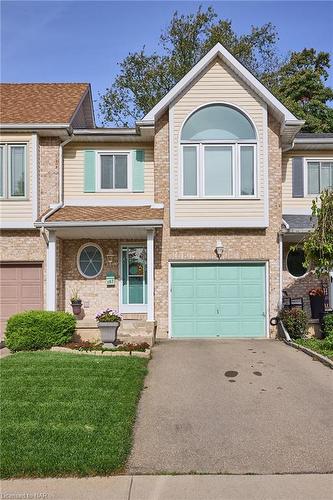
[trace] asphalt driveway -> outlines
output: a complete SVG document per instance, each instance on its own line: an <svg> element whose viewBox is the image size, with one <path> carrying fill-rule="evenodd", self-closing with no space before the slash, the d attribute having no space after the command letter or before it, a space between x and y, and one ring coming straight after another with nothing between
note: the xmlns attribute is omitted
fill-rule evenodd
<svg viewBox="0 0 333 500"><path fill-rule="evenodd" d="M305 354L275 340L205 340L201 341L164 341L155 346L153 358L149 365L149 373L140 403L135 430L134 445L128 463L128 473L265 473L328 472L333 470L332 446L332 370L315 361Z"/></svg>

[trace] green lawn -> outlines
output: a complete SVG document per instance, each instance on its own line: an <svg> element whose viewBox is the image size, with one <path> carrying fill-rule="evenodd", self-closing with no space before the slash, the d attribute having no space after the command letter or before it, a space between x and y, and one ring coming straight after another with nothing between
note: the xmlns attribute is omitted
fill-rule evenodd
<svg viewBox="0 0 333 500"><path fill-rule="evenodd" d="M99 357L43 352L36 353L18 353L1 360L1 478L26 476L105 475L121 470L130 451L132 440L132 429L135 418L137 404L147 371L147 359L132 357Z"/></svg>
<svg viewBox="0 0 333 500"><path fill-rule="evenodd" d="M295 342L314 351L327 357L333 360L333 354L332 341L328 342L327 338L322 340L313 338L308 338L306 339L296 339Z"/></svg>

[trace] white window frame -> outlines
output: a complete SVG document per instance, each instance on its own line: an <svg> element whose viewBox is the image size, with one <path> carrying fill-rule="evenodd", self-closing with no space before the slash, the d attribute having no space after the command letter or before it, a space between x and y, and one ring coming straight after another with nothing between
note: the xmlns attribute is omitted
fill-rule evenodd
<svg viewBox="0 0 333 500"><path fill-rule="evenodd" d="M211 141L213 140L196 142L194 141L181 141L180 145L181 149L181 157L179 191L179 198L184 199L254 199L258 199L258 164L259 160L258 155L258 141L252 140L236 140L235 141L225 140ZM231 195L206 195L204 182L205 176L204 153L204 148L207 146L232 146L233 168L233 176L232 183L233 191ZM240 160L240 150L242 146L252 146L254 150L254 195L241 195L241 183ZM191 146L197 148L197 195L185 195L183 191L184 168L183 163L183 154L184 148Z"/></svg>
<svg viewBox="0 0 333 500"><path fill-rule="evenodd" d="M311 198L309 197L319 196L321 191L318 192L320 193L309 193L308 178L308 163L315 162L322 163L329 162L333 163L333 158L327 157L329 158L320 158L316 157L314 158L308 157L304 159L304 166L303 164L304 170L303 176L304 180L304 192L305 196ZM321 183L321 165L320 167L320 185Z"/></svg>
<svg viewBox="0 0 333 500"><path fill-rule="evenodd" d="M27 143L5 142L7 143L0 143L0 147L2 148L3 152L3 190L2 197L0 194L0 199L9 201L10 200L27 200L29 191L28 180L28 172ZM11 147L24 147L24 195L20 196L11 195Z"/></svg>
<svg viewBox="0 0 333 500"><path fill-rule="evenodd" d="M79 249L77 253L77 268L80 274L86 279L95 279L102 273L104 266L104 257L102 248L97 244L93 242L90 242L83 244ZM100 251L102 258L102 263L100 271L95 275L93 276L89 276L84 273L81 268L80 263L80 257L82 252L85 248L91 246L96 248Z"/></svg>
<svg viewBox="0 0 333 500"><path fill-rule="evenodd" d="M97 163L96 161L97 167L96 177L97 183L97 192L108 192L113 193L132 192L132 151L116 151L112 150L108 151L104 150L102 151L97 151ZM127 188L101 188L101 157L104 156L111 156L110 155L127 156Z"/></svg>
<svg viewBox="0 0 333 500"><path fill-rule="evenodd" d="M148 309L148 305L147 303L143 304L133 304L123 303L123 268L122 264L123 248L136 248L138 247L145 248L147 253L147 244L140 242L135 243L131 242L132 243L123 243L119 248L119 274L120 278L119 289L119 311L122 313L146 313ZM146 273L148 273L148 268L147 270L148 262L147 258L146 267ZM145 298L148 303L148 291L147 291L147 295ZM146 281L144 285L144 290L146 289L147 283Z"/></svg>

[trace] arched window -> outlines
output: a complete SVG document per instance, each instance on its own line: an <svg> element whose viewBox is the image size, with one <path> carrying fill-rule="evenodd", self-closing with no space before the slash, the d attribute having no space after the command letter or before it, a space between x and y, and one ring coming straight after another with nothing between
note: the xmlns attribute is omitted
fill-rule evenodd
<svg viewBox="0 0 333 500"><path fill-rule="evenodd" d="M197 197L232 197L247 196L252 197L256 195L256 149L257 139L255 127L245 114L231 106L223 104L212 104L203 107L195 112L185 121L181 133L182 165L182 196Z"/></svg>

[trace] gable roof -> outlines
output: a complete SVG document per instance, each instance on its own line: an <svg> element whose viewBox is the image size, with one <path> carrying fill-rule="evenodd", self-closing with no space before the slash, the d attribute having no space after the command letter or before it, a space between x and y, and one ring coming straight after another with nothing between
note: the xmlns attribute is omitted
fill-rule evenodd
<svg viewBox="0 0 333 500"><path fill-rule="evenodd" d="M219 58L224 62L248 85L276 112L286 125L294 125L300 128L305 122L297 119L270 91L243 65L223 46L219 42L176 84L166 95L165 95L139 123L144 125L154 121L175 99L181 93L215 58Z"/></svg>
<svg viewBox="0 0 333 500"><path fill-rule="evenodd" d="M69 125L76 113L79 107L87 95L91 98L90 84L85 83L2 83L0 86L0 124L36 124ZM90 112L92 120L94 124L92 108Z"/></svg>

